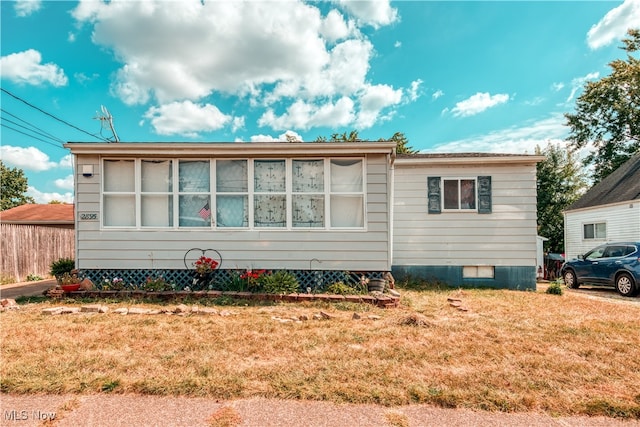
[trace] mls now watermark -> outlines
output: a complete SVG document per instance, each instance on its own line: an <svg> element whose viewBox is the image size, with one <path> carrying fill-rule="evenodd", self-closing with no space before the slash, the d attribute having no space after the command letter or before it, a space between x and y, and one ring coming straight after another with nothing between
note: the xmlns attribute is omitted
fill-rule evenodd
<svg viewBox="0 0 640 427"><path fill-rule="evenodd" d="M41 421L54 420L56 416L56 412L49 412L37 410L27 411L29 410L4 410L4 421L13 421L15 422L31 420Z"/></svg>

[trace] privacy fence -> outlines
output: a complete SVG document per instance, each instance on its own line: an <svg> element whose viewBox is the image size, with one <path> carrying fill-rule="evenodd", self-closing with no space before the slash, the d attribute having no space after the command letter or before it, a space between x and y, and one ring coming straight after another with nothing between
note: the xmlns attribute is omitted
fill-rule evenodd
<svg viewBox="0 0 640 427"><path fill-rule="evenodd" d="M3 280L8 280L12 278L17 282L26 280L27 276L31 274L43 277L47 276L52 262L60 258L74 258L75 254L74 244L75 240L75 229L70 229L44 226L5 224L0 224L1 238L1 267L0 274Z"/></svg>

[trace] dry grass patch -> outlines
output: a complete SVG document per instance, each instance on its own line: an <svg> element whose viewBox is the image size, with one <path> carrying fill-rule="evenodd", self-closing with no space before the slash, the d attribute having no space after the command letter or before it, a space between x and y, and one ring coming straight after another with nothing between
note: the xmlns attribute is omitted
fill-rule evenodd
<svg viewBox="0 0 640 427"><path fill-rule="evenodd" d="M227 406L223 406L214 413L211 416L208 420L209 427L236 427L242 423L242 419L238 412L234 409Z"/></svg>
<svg viewBox="0 0 640 427"><path fill-rule="evenodd" d="M640 418L640 360L637 356L640 343L640 305L582 298L571 294L560 296L541 293L486 290L402 292L404 308L383 310L367 306L286 304L266 307L233 307L234 316L195 316L92 314L44 316L40 312L48 304L31 304L19 311L1 313L2 393L93 393L98 392L204 396L226 399L260 397L394 405L421 403L499 411L544 411L559 415L582 414ZM273 319L305 316L310 319L321 310L331 314L331 319L284 323ZM460 311L446 299L453 297L460 299L468 311ZM359 311L361 319L353 320L353 311ZM111 311L125 304L111 304Z"/></svg>

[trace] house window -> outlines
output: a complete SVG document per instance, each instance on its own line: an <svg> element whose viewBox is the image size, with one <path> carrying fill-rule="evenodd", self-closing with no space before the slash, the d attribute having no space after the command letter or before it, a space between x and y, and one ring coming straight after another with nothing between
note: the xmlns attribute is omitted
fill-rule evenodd
<svg viewBox="0 0 640 427"><path fill-rule="evenodd" d="M292 226L297 228L310 227L325 227L325 209L324 178L324 160L292 160Z"/></svg>
<svg viewBox="0 0 640 427"><path fill-rule="evenodd" d="M103 201L103 222L105 226L132 227L136 225L136 214L135 169L135 162L132 160L104 160Z"/></svg>
<svg viewBox="0 0 640 427"><path fill-rule="evenodd" d="M254 160L254 227L286 227L287 216L286 170L285 160Z"/></svg>
<svg viewBox="0 0 640 427"><path fill-rule="evenodd" d="M170 160L141 160L141 223L142 227L168 227L173 225L173 162Z"/></svg>
<svg viewBox="0 0 640 427"><path fill-rule="evenodd" d="M179 227L205 227L210 226L211 222L210 191L210 162L207 160L202 161L180 160L178 167L178 195Z"/></svg>
<svg viewBox="0 0 640 427"><path fill-rule="evenodd" d="M103 226L108 227L170 228L180 227L255 228L279 228L283 229L304 228L320 229L335 228L364 228L365 196L364 163L361 158L340 159L232 159L206 160L167 159L104 159L103 164Z"/></svg>
<svg viewBox="0 0 640 427"><path fill-rule="evenodd" d="M443 181L443 204L445 210L476 210L476 179L449 179L445 178Z"/></svg>
<svg viewBox="0 0 640 427"><path fill-rule="evenodd" d="M353 159L341 160L335 159L331 161L330 171L331 175L330 194L330 219L332 227L364 227L364 221L363 163L361 159Z"/></svg>
<svg viewBox="0 0 640 427"><path fill-rule="evenodd" d="M216 160L216 223L218 227L248 227L248 177L247 160Z"/></svg>
<svg viewBox="0 0 640 427"><path fill-rule="evenodd" d="M585 240L600 239L606 239L606 225L605 221L600 223L592 223L583 225L583 237Z"/></svg>
<svg viewBox="0 0 640 427"><path fill-rule="evenodd" d="M463 266L463 278L495 278L495 268L492 266Z"/></svg>

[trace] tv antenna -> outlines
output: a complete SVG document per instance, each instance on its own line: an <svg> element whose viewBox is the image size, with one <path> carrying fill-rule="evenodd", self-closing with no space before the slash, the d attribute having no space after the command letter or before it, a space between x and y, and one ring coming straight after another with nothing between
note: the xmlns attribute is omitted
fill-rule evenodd
<svg viewBox="0 0 640 427"><path fill-rule="evenodd" d="M119 139L114 127L113 122L113 118L111 114L105 106L101 105L102 116L98 112L95 118L101 121L102 128L109 128L111 131L115 140L114 142L119 143Z"/></svg>

